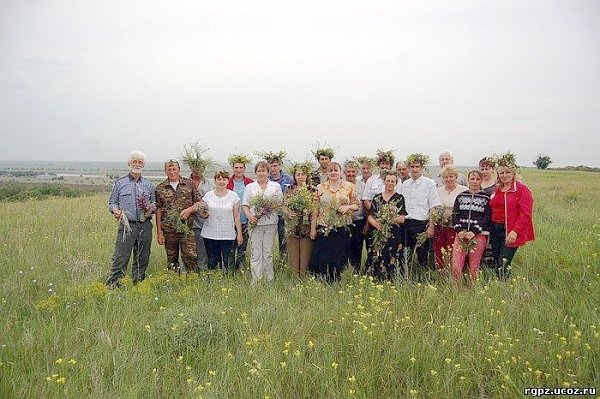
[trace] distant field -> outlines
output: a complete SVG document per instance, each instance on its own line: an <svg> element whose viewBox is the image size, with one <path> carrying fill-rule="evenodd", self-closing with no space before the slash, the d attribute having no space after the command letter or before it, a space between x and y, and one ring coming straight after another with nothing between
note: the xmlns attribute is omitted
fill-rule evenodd
<svg viewBox="0 0 600 399"><path fill-rule="evenodd" d="M56 198L15 203L0 203L0 393L0 397L89 397L322 398L386 398L409 397L448 398L521 398L525 387L600 387L600 181L594 173L525 170L524 176L535 197L536 241L517 251L512 281L498 282L486 272L472 287L458 287L433 273L420 282L410 280L381 284L346 272L341 283L329 286L310 279L297 282L283 265L278 268L274 282L250 289L248 270L228 278L216 273L184 278L164 272L165 250L154 243L150 263L151 277L141 284L107 292L103 283L109 269L117 225L107 210L107 193L77 198Z"/></svg>

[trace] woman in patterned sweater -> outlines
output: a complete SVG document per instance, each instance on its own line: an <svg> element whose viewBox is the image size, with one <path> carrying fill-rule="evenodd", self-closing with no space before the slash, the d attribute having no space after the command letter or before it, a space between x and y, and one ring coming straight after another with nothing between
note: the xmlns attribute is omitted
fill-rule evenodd
<svg viewBox="0 0 600 399"><path fill-rule="evenodd" d="M489 235L489 228L491 213L489 202L490 200L486 193L481 190L482 175L479 171L474 170L468 173L468 180L469 190L458 194L454 204L453 213L453 226L457 233L453 246L452 257L452 274L456 281L460 280L466 256L469 255L469 267L470 275L473 280L477 279L478 275L480 262L486 246Z"/></svg>

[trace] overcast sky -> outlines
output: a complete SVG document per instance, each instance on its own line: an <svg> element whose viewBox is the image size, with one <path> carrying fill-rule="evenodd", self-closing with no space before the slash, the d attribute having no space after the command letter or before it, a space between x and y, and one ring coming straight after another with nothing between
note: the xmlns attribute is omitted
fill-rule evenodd
<svg viewBox="0 0 600 399"><path fill-rule="evenodd" d="M130 0L124 1L0 0L0 160L122 160L134 148L145 151L152 162L181 156L183 145L198 140L211 149L211 156L224 161L229 153L285 149L292 160L305 160L317 142L334 145L338 161L354 155L374 155L377 148L394 149L398 159L411 152L424 152L435 158L444 149L453 150L458 165L473 165L486 154L512 149L521 164L529 167L538 153L550 154L555 166L586 164L600 167L600 0L403 1L307 0L303 1L249 0L202 1Z"/></svg>

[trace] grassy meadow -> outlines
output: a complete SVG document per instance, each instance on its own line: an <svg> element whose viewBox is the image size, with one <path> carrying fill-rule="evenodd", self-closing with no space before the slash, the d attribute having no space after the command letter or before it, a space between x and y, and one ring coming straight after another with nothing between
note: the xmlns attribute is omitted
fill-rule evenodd
<svg viewBox="0 0 600 399"><path fill-rule="evenodd" d="M283 267L278 267L274 282L250 289L248 271L226 278L218 273L178 277L163 270L166 262L164 249L153 242L148 279L134 287L126 279L124 288L107 291L103 284L110 267L117 225L107 210L107 194L0 204L0 398L48 397L137 398L141 397L268 398L355 398L436 397L509 398L522 397L524 387L600 387L600 175L595 173L526 170L523 177L535 195L535 220L537 240L518 250L510 282L499 282L486 273L470 287L458 286L436 274L425 280L379 283L345 272L342 282L329 286L312 279L298 281Z"/></svg>

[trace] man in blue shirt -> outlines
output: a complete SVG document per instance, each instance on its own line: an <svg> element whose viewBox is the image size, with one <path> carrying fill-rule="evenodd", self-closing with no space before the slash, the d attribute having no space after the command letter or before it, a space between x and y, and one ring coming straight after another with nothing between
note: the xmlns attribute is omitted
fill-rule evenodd
<svg viewBox="0 0 600 399"><path fill-rule="evenodd" d="M134 284L145 279L149 260L152 237L152 215L156 210L155 189L151 182L141 176L142 171L145 165L146 155L140 151L134 151L129 154L128 159L129 174L119 179L115 182L109 198L109 210L119 222L111 272L105 284L110 287L118 287L120 278L124 276L132 251L134 258L132 268L132 279Z"/></svg>
<svg viewBox="0 0 600 399"><path fill-rule="evenodd" d="M270 166L269 180L273 181L280 184L283 193L294 184L293 177L281 171L281 166L283 162L283 158L276 155L274 155L266 159ZM278 215L278 236L280 256L283 256L286 251L285 232L285 222L282 214Z"/></svg>

